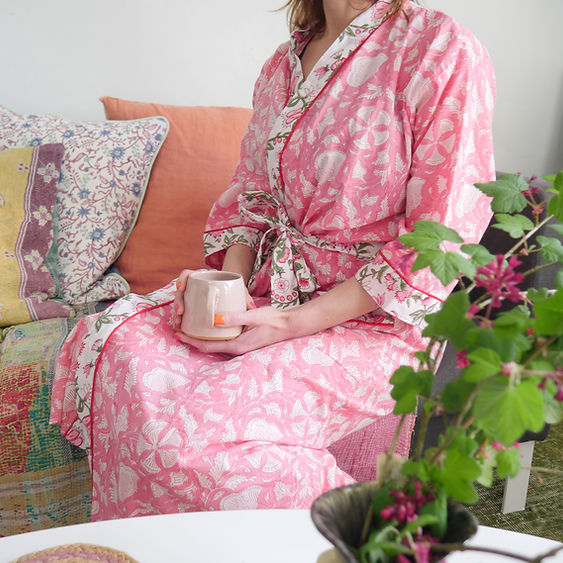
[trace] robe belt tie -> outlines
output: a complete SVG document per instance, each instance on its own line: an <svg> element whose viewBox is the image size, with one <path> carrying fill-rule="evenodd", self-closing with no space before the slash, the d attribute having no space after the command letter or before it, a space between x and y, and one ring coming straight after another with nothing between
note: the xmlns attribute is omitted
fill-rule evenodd
<svg viewBox="0 0 563 563"><path fill-rule="evenodd" d="M266 227L259 244L253 270L255 276L271 254L271 304L278 308L289 308L309 300L319 285L301 251L302 246L308 245L327 250L340 252L366 260L373 259L382 245L367 243L346 245L327 241L313 235L305 235L292 225L284 205L270 193L258 190L242 192L238 198L239 213L254 224Z"/></svg>
<svg viewBox="0 0 563 563"><path fill-rule="evenodd" d="M267 230L262 235L256 256L253 273L257 272L266 261L268 254L271 255L271 297L272 305L278 308L287 308L292 307L310 299L312 293L318 288L318 284L314 276L300 250L303 245L312 243L302 233L291 224L285 207L272 195L263 191L248 191L239 195L238 202L241 215L256 224L266 226Z"/></svg>

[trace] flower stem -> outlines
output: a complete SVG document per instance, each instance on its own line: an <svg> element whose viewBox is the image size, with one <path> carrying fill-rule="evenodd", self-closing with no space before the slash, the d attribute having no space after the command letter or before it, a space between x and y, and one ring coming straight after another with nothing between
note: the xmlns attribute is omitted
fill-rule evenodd
<svg viewBox="0 0 563 563"><path fill-rule="evenodd" d="M556 475L561 476L563 475L563 470L561 470L550 468L539 466L532 466L530 467L522 466L523 469L530 469L532 472L537 473L543 473L552 474Z"/></svg>
<svg viewBox="0 0 563 563"><path fill-rule="evenodd" d="M547 340L531 354L529 358L522 364L524 368L531 363L534 359L540 355L542 355L546 352L550 345L558 340L559 336L556 335L551 337L551 338Z"/></svg>
<svg viewBox="0 0 563 563"><path fill-rule="evenodd" d="M563 549L563 546L557 546L545 553L536 557L529 558L524 556L498 549L474 546L462 544L435 544L430 548L434 551L444 552L459 551L472 551L490 553L530 563L541 563L543 560L556 554Z"/></svg>
<svg viewBox="0 0 563 563"><path fill-rule="evenodd" d="M406 414L402 414L398 425L394 433L390 449L389 450L389 455L390 455L395 452L401 432L405 422L406 418Z"/></svg>
<svg viewBox="0 0 563 563"><path fill-rule="evenodd" d="M551 267L556 265L560 263L558 262L553 261L548 263L541 264L530 269L523 273L523 276L526 277L534 273L543 269Z"/></svg>
<svg viewBox="0 0 563 563"><path fill-rule="evenodd" d="M424 444L424 438L426 434L429 421L429 415L424 409L420 419L420 423L418 435L418 440L416 446L415 452L413 457L415 461L419 461L422 456Z"/></svg>
<svg viewBox="0 0 563 563"><path fill-rule="evenodd" d="M553 215L550 215L541 221L523 237L517 241L515 245L505 253L505 257L509 257L513 255L518 248L524 244L528 240L540 229L553 218Z"/></svg>

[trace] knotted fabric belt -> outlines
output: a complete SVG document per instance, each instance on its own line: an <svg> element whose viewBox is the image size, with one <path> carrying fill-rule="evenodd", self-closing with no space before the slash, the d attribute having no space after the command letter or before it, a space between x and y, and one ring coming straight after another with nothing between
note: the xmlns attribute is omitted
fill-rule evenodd
<svg viewBox="0 0 563 563"><path fill-rule="evenodd" d="M263 191L246 191L237 196L240 214L253 223L266 227L259 244L253 270L253 276L257 273L271 254L271 304L278 308L289 308L309 300L319 285L301 251L302 246L310 245L321 249L340 252L369 260L375 256L382 244L363 243L359 245L347 245L326 241L313 235L304 235L291 223L287 211L282 203L271 194Z"/></svg>

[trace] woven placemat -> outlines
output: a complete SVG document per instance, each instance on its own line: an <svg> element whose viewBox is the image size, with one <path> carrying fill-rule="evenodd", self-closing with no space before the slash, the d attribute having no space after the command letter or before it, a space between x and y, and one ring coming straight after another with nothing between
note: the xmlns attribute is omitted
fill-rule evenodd
<svg viewBox="0 0 563 563"><path fill-rule="evenodd" d="M138 563L134 558L123 552L108 547L92 544L76 543L74 544L62 545L31 553L20 557L12 562L14 563Z"/></svg>

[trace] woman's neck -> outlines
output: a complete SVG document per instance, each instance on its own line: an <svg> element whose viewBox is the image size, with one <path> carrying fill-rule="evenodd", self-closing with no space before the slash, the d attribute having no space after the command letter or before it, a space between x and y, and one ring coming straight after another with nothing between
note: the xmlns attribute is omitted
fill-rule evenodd
<svg viewBox="0 0 563 563"><path fill-rule="evenodd" d="M325 16L326 24L325 28L321 35L326 40L333 41L338 37L351 21L371 6L373 2L369 0L323 0L323 7Z"/></svg>

